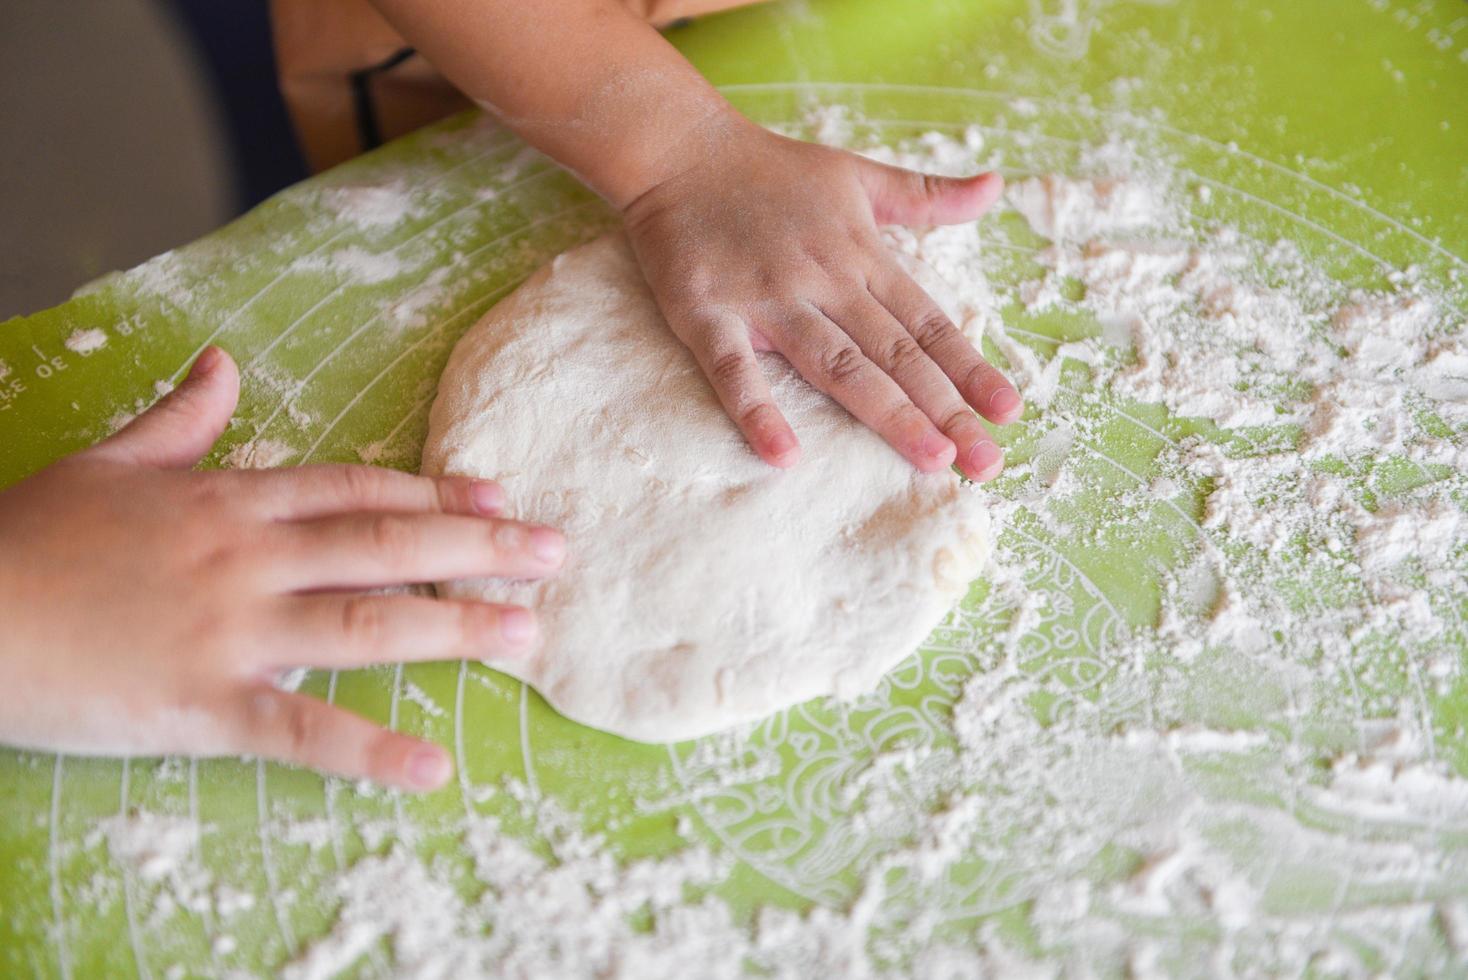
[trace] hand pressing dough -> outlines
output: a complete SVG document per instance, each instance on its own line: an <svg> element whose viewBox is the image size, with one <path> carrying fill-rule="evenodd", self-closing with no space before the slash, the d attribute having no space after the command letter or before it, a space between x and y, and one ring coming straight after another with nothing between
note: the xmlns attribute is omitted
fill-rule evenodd
<svg viewBox="0 0 1468 980"><path fill-rule="evenodd" d="M560 576L535 584L471 579L439 585L444 596L522 603L538 610L542 637L538 653L491 665L529 683L568 718L632 739L661 743L704 735L821 695L849 698L875 686L882 674L912 653L977 575L988 554L988 523L981 493L950 472L922 475L844 409L808 385L777 354L758 355L775 397L803 444L802 462L785 472L763 463L747 447L692 358L662 318L623 236L614 233L557 257L478 322L459 342L442 374L423 457L423 472L493 478L504 486L515 517L560 527L568 537L568 556Z"/></svg>

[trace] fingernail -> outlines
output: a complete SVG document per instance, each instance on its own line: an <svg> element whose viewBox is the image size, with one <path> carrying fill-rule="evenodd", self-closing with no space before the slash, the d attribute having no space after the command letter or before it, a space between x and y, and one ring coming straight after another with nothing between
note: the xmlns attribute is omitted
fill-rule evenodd
<svg viewBox="0 0 1468 980"><path fill-rule="evenodd" d="M994 443L986 440L977 443L969 450L967 471L973 479L984 480L992 478L1003 468L1003 451Z"/></svg>
<svg viewBox="0 0 1468 980"><path fill-rule="evenodd" d="M505 503L505 494L503 490L498 484L488 481L474 481L471 488L471 496L474 506L480 513L489 514L498 513L503 507Z"/></svg>
<svg viewBox="0 0 1468 980"><path fill-rule="evenodd" d="M517 607L502 609L499 616L499 623L501 634L506 641L517 645L527 643L534 637L536 630L536 623L533 615L529 610Z"/></svg>
<svg viewBox="0 0 1468 980"><path fill-rule="evenodd" d="M932 458L940 458L946 456L953 448L953 443L935 430L930 430L923 438L921 446L922 455Z"/></svg>
<svg viewBox="0 0 1468 980"><path fill-rule="evenodd" d="M530 547L533 554L543 562L558 562L564 554L564 541L561 535L551 528L534 528L530 535Z"/></svg>
<svg viewBox="0 0 1468 980"><path fill-rule="evenodd" d="M1023 399L1012 389L1004 387L994 392L989 399L989 410L987 414L999 417L1007 417L1011 415L1016 415L1023 409Z"/></svg>
<svg viewBox="0 0 1468 980"><path fill-rule="evenodd" d="M451 774L451 765L445 753L436 748L424 747L416 749L409 755L406 766L406 771L409 782L415 787L423 789L434 789L446 782Z"/></svg>
<svg viewBox="0 0 1468 980"><path fill-rule="evenodd" d="M205 348L196 359L189 372L189 376L202 378L207 376L218 366L222 351L213 345Z"/></svg>
<svg viewBox="0 0 1468 980"><path fill-rule="evenodd" d="M767 445L767 459L775 465L784 466L792 465L799 459L799 445L792 435L784 433L773 436Z"/></svg>

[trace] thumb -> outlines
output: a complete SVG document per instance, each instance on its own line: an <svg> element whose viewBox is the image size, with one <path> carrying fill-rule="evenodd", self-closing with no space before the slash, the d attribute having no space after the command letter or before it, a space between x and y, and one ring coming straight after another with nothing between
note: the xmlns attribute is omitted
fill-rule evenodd
<svg viewBox="0 0 1468 980"><path fill-rule="evenodd" d="M224 430L236 407L239 391L238 369L228 354L218 347L209 346L198 356L185 380L174 390L115 434L95 447L93 453L122 462L140 465L182 469L194 466L209 450Z"/></svg>
<svg viewBox="0 0 1468 980"><path fill-rule="evenodd" d="M862 180L872 204L875 219L880 224L898 224L920 226L957 223L973 220L989 209L1002 193L1004 182L999 174L992 172L961 178L932 175L864 160Z"/></svg>

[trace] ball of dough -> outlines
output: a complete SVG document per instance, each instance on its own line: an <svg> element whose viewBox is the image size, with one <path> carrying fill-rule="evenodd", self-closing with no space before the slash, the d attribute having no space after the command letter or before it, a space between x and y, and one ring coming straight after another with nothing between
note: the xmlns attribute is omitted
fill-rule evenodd
<svg viewBox="0 0 1468 980"><path fill-rule="evenodd" d="M988 522L981 492L950 471L924 475L772 353L758 356L775 398L803 444L802 460L782 471L758 460L724 412L693 358L664 322L624 237L617 232L559 256L486 314L458 343L442 376L423 457L423 472L495 479L505 487L513 516L560 527L569 540L562 573L544 581L465 580L439 584L441 595L525 604L538 610L542 639L537 653L490 664L527 682L570 719L629 738L660 743L704 735L818 696L851 697L867 690L918 646L977 575L988 554Z"/></svg>

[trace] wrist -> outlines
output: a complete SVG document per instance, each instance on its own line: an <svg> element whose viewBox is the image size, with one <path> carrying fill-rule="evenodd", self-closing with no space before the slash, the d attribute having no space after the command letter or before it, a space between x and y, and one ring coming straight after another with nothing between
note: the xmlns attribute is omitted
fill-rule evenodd
<svg viewBox="0 0 1468 980"><path fill-rule="evenodd" d="M675 129L663 142L661 150L642 154L636 165L626 169L624 178L603 194L624 216L660 188L731 153L734 147L760 138L768 132L747 119L720 96L717 101L705 107L693 121Z"/></svg>

